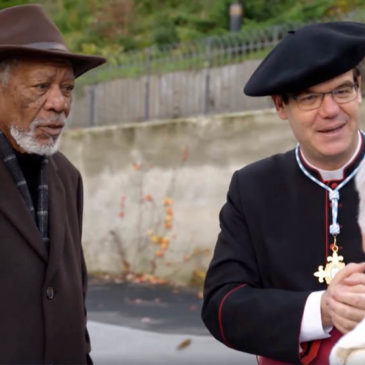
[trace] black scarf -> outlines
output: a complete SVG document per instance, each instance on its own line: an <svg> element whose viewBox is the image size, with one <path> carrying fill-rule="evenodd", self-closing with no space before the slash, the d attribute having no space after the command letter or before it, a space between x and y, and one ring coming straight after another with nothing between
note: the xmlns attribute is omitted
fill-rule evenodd
<svg viewBox="0 0 365 365"><path fill-rule="evenodd" d="M28 186L21 168L20 167L14 151L4 134L0 130L0 154L3 161L12 175L29 211L33 218L41 234L42 239L48 249L49 240L48 233L48 186L47 171L48 159L43 156L41 160L41 166L39 174L38 191L38 197L37 212L35 209Z"/></svg>

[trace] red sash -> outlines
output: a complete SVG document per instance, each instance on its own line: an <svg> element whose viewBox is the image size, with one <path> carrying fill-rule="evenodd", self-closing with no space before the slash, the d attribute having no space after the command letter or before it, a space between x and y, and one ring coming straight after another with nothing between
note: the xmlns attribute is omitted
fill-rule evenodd
<svg viewBox="0 0 365 365"><path fill-rule="evenodd" d="M342 335L338 330L334 328L331 332L331 337L321 340L317 340L312 342L309 350L307 354L301 358L301 363L304 365L328 365L330 352L334 345ZM271 359L269 358L258 356L258 365L287 365L291 363Z"/></svg>

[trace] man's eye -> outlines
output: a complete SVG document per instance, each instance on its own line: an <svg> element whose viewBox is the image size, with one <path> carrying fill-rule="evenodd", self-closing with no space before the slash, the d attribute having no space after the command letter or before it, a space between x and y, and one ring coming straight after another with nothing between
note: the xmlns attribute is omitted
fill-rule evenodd
<svg viewBox="0 0 365 365"><path fill-rule="evenodd" d="M71 95L74 88L74 85L63 85L62 88L63 92L65 96L69 96Z"/></svg>
<svg viewBox="0 0 365 365"><path fill-rule="evenodd" d="M317 94L304 94L306 95L302 95L298 96L297 100L302 103L310 103L316 101L319 97L319 95Z"/></svg>
<svg viewBox="0 0 365 365"><path fill-rule="evenodd" d="M35 87L40 90L43 91L47 89L48 88L48 84L46 83L39 83L41 84L37 84Z"/></svg>
<svg viewBox="0 0 365 365"><path fill-rule="evenodd" d="M342 96L347 96L352 93L352 87L342 87L344 88L337 89L333 91L334 94L341 97Z"/></svg>

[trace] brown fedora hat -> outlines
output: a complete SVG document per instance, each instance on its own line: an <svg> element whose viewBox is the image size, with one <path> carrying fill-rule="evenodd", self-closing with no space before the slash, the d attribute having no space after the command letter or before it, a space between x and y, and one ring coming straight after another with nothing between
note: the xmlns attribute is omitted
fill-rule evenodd
<svg viewBox="0 0 365 365"><path fill-rule="evenodd" d="M105 58L98 56L93 56L71 53L67 48L60 32L56 26L46 14L41 6L37 4L28 4L7 8L0 11L0 60L12 57L32 56L37 57L48 57L66 59L70 61L74 70L75 78L91 69L96 67L106 62Z"/></svg>

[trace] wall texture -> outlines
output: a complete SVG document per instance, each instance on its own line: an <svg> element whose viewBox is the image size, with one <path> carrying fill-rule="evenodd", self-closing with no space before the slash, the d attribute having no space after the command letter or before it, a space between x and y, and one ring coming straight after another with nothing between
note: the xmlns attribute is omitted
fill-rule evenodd
<svg viewBox="0 0 365 365"><path fill-rule="evenodd" d="M84 179L85 201L83 243L89 271L119 273L123 271L150 273L177 283L189 283L197 272L204 272L210 260L219 229L218 215L225 198L232 173L237 169L257 159L292 148L295 142L287 122L278 119L273 109L262 111L194 118L66 131L61 149L80 170Z"/></svg>

